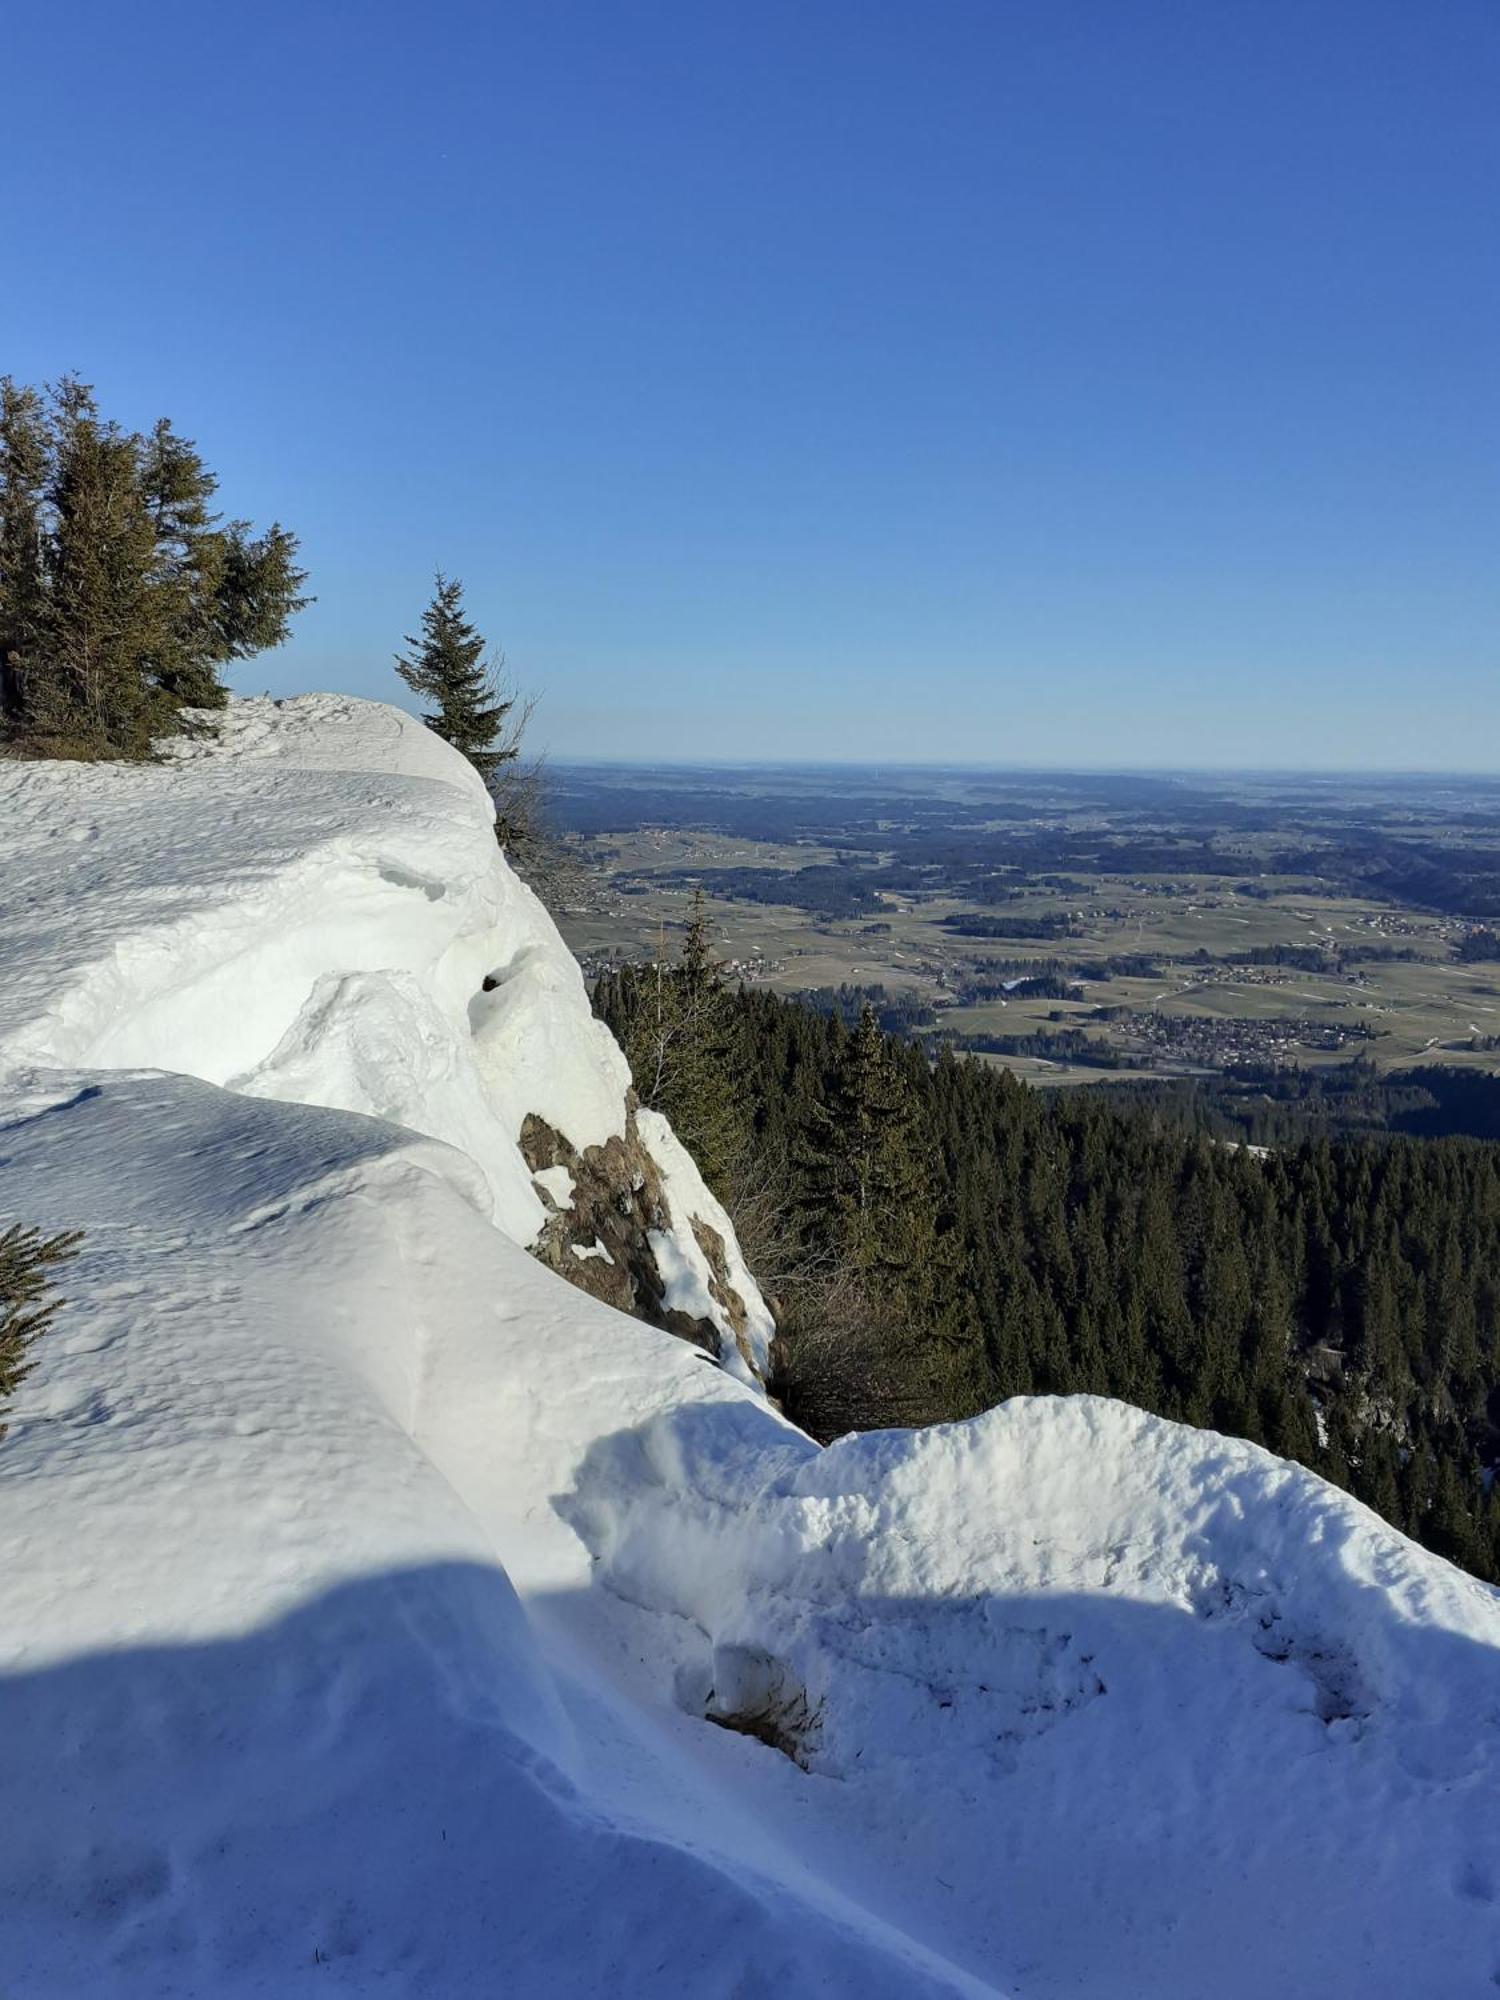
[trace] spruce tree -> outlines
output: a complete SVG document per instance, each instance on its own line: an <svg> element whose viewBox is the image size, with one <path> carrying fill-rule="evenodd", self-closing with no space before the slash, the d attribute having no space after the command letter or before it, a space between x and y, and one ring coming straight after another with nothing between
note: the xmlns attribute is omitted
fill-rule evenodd
<svg viewBox="0 0 1500 2000"><path fill-rule="evenodd" d="M710 920L703 891L697 888L675 975L680 1037L669 1115L711 1188L727 1198L747 1141L743 1104L743 1062L739 1021L729 1006L723 965L713 954Z"/></svg>
<svg viewBox="0 0 1500 2000"><path fill-rule="evenodd" d="M846 1035L824 1102L810 1106L797 1154L803 1176L803 1223L830 1256L829 1283L805 1304L802 1326L788 1337L789 1364L796 1381L796 1333L815 1350L831 1341L843 1349L846 1370L865 1401L866 1421L916 1423L969 1414L983 1406L989 1381L961 1238L940 1209L937 1153L913 1079L867 1003L852 1034ZM791 1399L816 1435L831 1435L841 1426L848 1404L822 1365ZM820 1314L837 1322L832 1331L817 1324Z"/></svg>
<svg viewBox="0 0 1500 2000"><path fill-rule="evenodd" d="M257 538L244 521L224 525L208 505L217 484L193 446L163 421L145 438L104 419L89 387L69 377L46 393L0 381L0 723L8 740L47 754L144 756L154 736L179 728L184 706L217 707L227 698L218 669L284 640L291 616L305 603L294 538L278 524Z"/></svg>
<svg viewBox="0 0 1500 2000"><path fill-rule="evenodd" d="M151 595L154 529L137 462L137 442L99 416L91 392L76 382L65 382L57 395L56 452L51 491L50 588L36 664L23 680L30 725L43 739L72 737L87 747L146 754L156 713L149 663L161 645L164 610Z"/></svg>
<svg viewBox="0 0 1500 2000"><path fill-rule="evenodd" d="M730 1006L722 964L714 957L707 906L700 887L696 892L677 963L657 962L641 975L637 1001L621 1038L641 1104L662 1111L696 1161L709 1187L732 1206L736 1177L748 1144L743 1092L744 1060L740 1019Z"/></svg>
<svg viewBox="0 0 1500 2000"><path fill-rule="evenodd" d="M35 1228L14 1224L0 1230L0 1410L35 1364L29 1351L36 1339L46 1331L63 1302L52 1292L53 1274L59 1265L74 1256L82 1239L80 1232L64 1232L48 1238ZM4 1436L4 1416L0 1414L0 1437Z"/></svg>
<svg viewBox="0 0 1500 2000"><path fill-rule="evenodd" d="M0 379L0 718L20 713L29 676L36 670L47 616L45 517L50 461L46 408L39 392Z"/></svg>
<svg viewBox="0 0 1500 2000"><path fill-rule="evenodd" d="M216 675L208 661L218 593L226 561L225 543L211 532L218 520L208 508L216 483L191 445L177 437L170 424L162 419L148 437L141 482L153 532L151 576L157 610L154 665L157 682L173 699L190 706L214 706L223 699Z"/></svg>
<svg viewBox="0 0 1500 2000"><path fill-rule="evenodd" d="M305 601L295 596L303 575L295 568L296 540L278 523L257 538L246 521L226 523L208 505L218 487L194 446L162 420L145 441L141 479L154 533L152 584L157 623L154 677L158 686L175 701L188 706L215 707L225 699L216 667L274 646L284 637L288 613Z"/></svg>
<svg viewBox="0 0 1500 2000"><path fill-rule="evenodd" d="M432 707L422 716L428 727L466 757L488 783L501 766L517 757L518 745L500 740L505 721L515 702L500 689L500 663L489 654L487 643L464 612L462 583L437 572L433 597L423 614L421 636L406 636L407 654L396 656L396 670L408 687Z"/></svg>

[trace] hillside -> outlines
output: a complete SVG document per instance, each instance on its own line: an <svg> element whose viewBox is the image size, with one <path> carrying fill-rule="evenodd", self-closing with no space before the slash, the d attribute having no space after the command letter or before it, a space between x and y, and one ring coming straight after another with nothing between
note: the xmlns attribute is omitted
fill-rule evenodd
<svg viewBox="0 0 1500 2000"><path fill-rule="evenodd" d="M246 703L165 768L0 764L9 847L0 929L0 1217L88 1232L60 1317L0 1441L1 1965L19 1995L1052 1995L1476 1994L1500 1979L1500 1597L1404 1540L1351 1498L1270 1454L1096 1398L1020 1398L966 1425L855 1437L818 1451L759 1392L770 1322L721 1213L660 1121L630 1119L624 1066L546 915L504 865L473 775L409 718L373 703ZM547 1267L593 1266L609 1190L646 1200L632 1230L652 1308L687 1339L626 1317Z"/></svg>

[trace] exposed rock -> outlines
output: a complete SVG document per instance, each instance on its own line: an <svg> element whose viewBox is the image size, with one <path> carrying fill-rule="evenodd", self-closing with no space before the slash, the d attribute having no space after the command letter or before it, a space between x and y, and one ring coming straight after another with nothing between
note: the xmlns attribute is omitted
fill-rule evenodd
<svg viewBox="0 0 1500 2000"><path fill-rule="evenodd" d="M731 1281L725 1243L719 1231L699 1216L689 1218L694 1237L710 1266L710 1292L715 1302L726 1315L738 1346L748 1362L754 1363L747 1343L748 1317L744 1302Z"/></svg>
<svg viewBox="0 0 1500 2000"><path fill-rule="evenodd" d="M1321 1385L1337 1384L1343 1380L1345 1369L1345 1357L1338 1348L1328 1345L1318 1345L1308 1349L1303 1358L1304 1369L1310 1382Z"/></svg>
<svg viewBox="0 0 1500 2000"><path fill-rule="evenodd" d="M533 1176L550 1216L531 1248L534 1254L574 1285L605 1302L689 1341L717 1359L722 1349L722 1333L708 1317L697 1317L665 1304L666 1288L651 1238L671 1232L675 1221L659 1168L640 1138L633 1103L628 1111L625 1134L580 1151L537 1114L526 1117L519 1144ZM743 1353L748 1317L745 1303L730 1280L725 1244L718 1230L697 1216L686 1218L711 1271L709 1289ZM572 1201L565 1208L554 1197L556 1168L563 1168L572 1181Z"/></svg>

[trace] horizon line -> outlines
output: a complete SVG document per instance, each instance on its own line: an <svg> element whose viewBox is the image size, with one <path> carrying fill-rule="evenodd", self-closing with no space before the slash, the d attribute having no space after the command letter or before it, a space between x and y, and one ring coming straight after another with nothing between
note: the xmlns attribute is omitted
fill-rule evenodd
<svg viewBox="0 0 1500 2000"><path fill-rule="evenodd" d="M1457 778L1500 782L1500 767L1468 767L1441 765L1364 765L1356 766L1247 764L1241 765L1142 764L1026 761L999 763L960 760L814 757L735 758L674 756L648 758L613 755L542 752L540 761L555 767L642 770L768 771L775 770L929 773L938 774L1182 778L1322 778L1326 779Z"/></svg>

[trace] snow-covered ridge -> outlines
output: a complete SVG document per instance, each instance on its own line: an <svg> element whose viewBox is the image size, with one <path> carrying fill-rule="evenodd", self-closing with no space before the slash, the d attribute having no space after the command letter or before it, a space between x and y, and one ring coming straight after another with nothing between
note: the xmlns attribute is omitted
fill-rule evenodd
<svg viewBox="0 0 1500 2000"><path fill-rule="evenodd" d="M520 1247L575 1179L562 1165L531 1175L515 1144L528 1111L584 1146L619 1138L624 1077L548 921L498 862L482 796L443 747L393 710L326 699L231 709L228 739L169 772L0 765L9 846L0 919L0 1215L88 1232L0 1457L0 1986L31 1996L476 1996L1019 1995L1149 2000L1478 1995L1500 1977L1500 1597L1407 1543L1346 1496L1258 1450L1091 1399L1019 1401L964 1426L848 1439L822 1453L708 1357L581 1294ZM693 1171L642 1121L668 1188Z"/></svg>
<svg viewBox="0 0 1500 2000"><path fill-rule="evenodd" d="M528 1113L543 1118L581 1151L625 1133L629 1071L609 1032L591 1016L580 973L542 906L505 864L490 831L494 811L473 768L401 710L344 696L234 702L204 735L175 741L173 769L15 764L0 769L12 890L4 909L13 948L0 1001L0 1071L33 1066L172 1069L249 1094L365 1112L458 1146L484 1174L494 1221L518 1243L531 1243L549 1214L517 1144ZM662 1251L700 1316L718 1327L724 1361L747 1379L762 1371L772 1326L725 1218L690 1161L665 1130L660 1163L672 1212ZM722 1234L747 1318L739 1337L710 1291L693 1215Z"/></svg>

